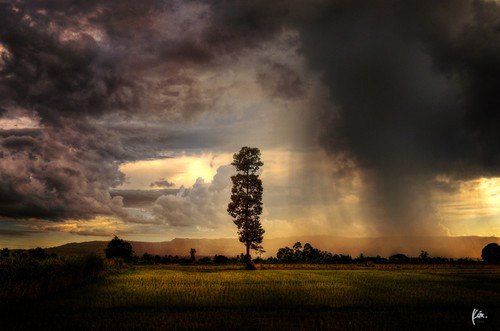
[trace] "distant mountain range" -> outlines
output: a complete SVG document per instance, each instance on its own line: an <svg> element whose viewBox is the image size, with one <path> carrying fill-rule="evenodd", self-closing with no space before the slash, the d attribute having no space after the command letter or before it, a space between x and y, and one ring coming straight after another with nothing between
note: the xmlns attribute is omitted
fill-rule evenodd
<svg viewBox="0 0 500 331"><path fill-rule="evenodd" d="M440 256L457 258L464 257L479 258L483 247L487 244L493 242L499 243L499 237L462 236L458 237L389 237L361 238L329 236L300 236L292 237L268 239L264 240L263 245L266 252L262 257L275 256L278 249L287 246L291 247L295 242L300 241L303 245L307 242L320 249L339 254L349 254L355 257L362 253L366 256L374 256L378 255L386 257L396 253L403 253L409 256L418 256L421 250L427 251L430 256ZM136 254L140 256L146 252L150 254L188 256L191 248L195 248L199 257L203 256L224 255L232 257L244 252L244 246L236 239L231 238L213 239L199 239L177 238L170 241L158 242L148 242L130 241ZM71 243L45 249L50 253L55 253L62 256L77 255L92 253L103 254L108 241L88 241L90 242Z"/></svg>

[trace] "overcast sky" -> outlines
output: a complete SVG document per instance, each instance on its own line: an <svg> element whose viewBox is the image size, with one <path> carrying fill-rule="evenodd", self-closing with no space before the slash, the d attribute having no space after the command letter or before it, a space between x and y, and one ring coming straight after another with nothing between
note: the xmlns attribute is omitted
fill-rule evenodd
<svg viewBox="0 0 500 331"><path fill-rule="evenodd" d="M262 149L264 197L263 226L269 238L301 234L326 234L348 236L412 235L500 235L500 6L494 1L125 1L46 1L0 1L0 246L22 247L55 245L71 241L106 240L115 234L133 240L159 241L180 237L207 238L236 237L235 227L226 211L230 197L231 156L244 145Z"/></svg>

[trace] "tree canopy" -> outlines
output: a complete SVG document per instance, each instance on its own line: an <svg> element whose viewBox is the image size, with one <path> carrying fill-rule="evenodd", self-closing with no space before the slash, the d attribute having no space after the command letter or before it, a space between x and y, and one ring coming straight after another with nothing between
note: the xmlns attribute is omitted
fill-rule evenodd
<svg viewBox="0 0 500 331"><path fill-rule="evenodd" d="M481 256L484 262L489 263L496 264L500 263L500 246L496 243L490 243L483 248Z"/></svg>
<svg viewBox="0 0 500 331"><path fill-rule="evenodd" d="M121 258L125 261L128 262L132 260L133 253L132 245L116 236L109 242L105 252L106 258Z"/></svg>
<svg viewBox="0 0 500 331"><path fill-rule="evenodd" d="M246 257L247 265L250 269L252 265L250 254L250 249L257 250L262 249L261 243L262 243L264 231L260 221L260 216L262 212L262 199L263 189L262 182L257 172L264 165L260 158L261 154L259 148L242 147L240 152L234 154L232 165L237 169L237 174L231 177L233 185L231 197L231 201L228 205L227 211L232 218L238 229L238 234L240 242L244 243L246 247Z"/></svg>

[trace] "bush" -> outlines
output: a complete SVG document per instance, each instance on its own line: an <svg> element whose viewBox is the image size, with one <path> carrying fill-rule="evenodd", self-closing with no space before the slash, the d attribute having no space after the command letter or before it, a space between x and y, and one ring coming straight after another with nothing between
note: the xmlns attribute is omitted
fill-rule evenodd
<svg viewBox="0 0 500 331"><path fill-rule="evenodd" d="M105 250L105 254L106 258L120 258L127 262L132 262L133 252L134 254L131 244L115 236L108 244L107 248Z"/></svg>
<svg viewBox="0 0 500 331"><path fill-rule="evenodd" d="M410 262L410 258L404 254L400 253L396 254L395 254L389 257L389 261L395 263L406 263Z"/></svg>
<svg viewBox="0 0 500 331"><path fill-rule="evenodd" d="M481 256L484 262L489 263L495 264L499 264L500 262L500 246L496 243L490 243L483 248Z"/></svg>
<svg viewBox="0 0 500 331"><path fill-rule="evenodd" d="M5 258L0 260L0 302L7 302L38 298L77 287L81 285L99 278L104 274L105 267L103 258L94 255L69 258L46 258L41 260L28 257L17 257Z"/></svg>
<svg viewBox="0 0 500 331"><path fill-rule="evenodd" d="M10 250L7 248L3 248L0 252L0 257L5 258L9 257L10 255Z"/></svg>
<svg viewBox="0 0 500 331"><path fill-rule="evenodd" d="M48 257L48 256L43 248L38 247L34 249L29 249L28 252L29 257L33 258L34 259L44 259Z"/></svg>
<svg viewBox="0 0 500 331"><path fill-rule="evenodd" d="M293 245L293 248L288 247L280 248L276 255L276 261L279 263L351 263L353 258L349 255L339 255L324 251L314 248L311 244L307 243L302 247L302 243L298 242Z"/></svg>
<svg viewBox="0 0 500 331"><path fill-rule="evenodd" d="M208 264L212 262L211 258L209 257L205 257L198 259L197 263L200 264Z"/></svg>
<svg viewBox="0 0 500 331"><path fill-rule="evenodd" d="M227 257L222 255L215 255L213 259L213 263L216 264L228 264L230 261L231 260Z"/></svg>

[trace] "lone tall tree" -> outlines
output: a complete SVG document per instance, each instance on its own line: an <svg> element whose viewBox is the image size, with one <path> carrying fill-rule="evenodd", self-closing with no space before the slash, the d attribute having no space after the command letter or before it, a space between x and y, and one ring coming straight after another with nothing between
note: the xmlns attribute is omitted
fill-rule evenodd
<svg viewBox="0 0 500 331"><path fill-rule="evenodd" d="M258 250L263 239L264 230L260 222L260 216L262 212L262 196L263 190L262 183L257 172L263 165L260 159L261 152L258 148L243 147L239 153L234 154L232 165L236 167L237 174L231 177L233 184L231 198L227 211L233 218L238 230L239 240L246 245L246 254L245 259L247 264L247 268L254 269L251 259L250 254L250 249Z"/></svg>

